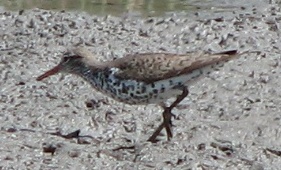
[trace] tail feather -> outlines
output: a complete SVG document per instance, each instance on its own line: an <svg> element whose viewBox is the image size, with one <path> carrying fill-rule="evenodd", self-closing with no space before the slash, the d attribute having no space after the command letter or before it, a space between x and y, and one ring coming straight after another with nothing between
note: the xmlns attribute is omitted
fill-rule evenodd
<svg viewBox="0 0 281 170"><path fill-rule="evenodd" d="M224 52L215 53L215 55L224 55L222 54L229 55L234 55L238 53L238 51L236 50L231 50L227 51L222 51Z"/></svg>

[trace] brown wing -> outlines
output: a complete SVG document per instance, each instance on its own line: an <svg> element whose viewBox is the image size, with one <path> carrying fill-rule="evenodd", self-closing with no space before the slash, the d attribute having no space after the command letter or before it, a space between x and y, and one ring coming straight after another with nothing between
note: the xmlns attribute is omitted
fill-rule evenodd
<svg viewBox="0 0 281 170"><path fill-rule="evenodd" d="M215 64L222 61L227 61L236 55L238 51L234 50L232 51L228 51L221 53L214 54L210 55L211 54L197 53L190 53L182 55L175 54L155 53L146 53L142 54L128 55L120 59L116 59L110 67L115 67L121 70L116 74L119 78L126 79L134 79L142 81L149 83L167 78L169 78L183 74L187 74L192 71L209 65Z"/></svg>

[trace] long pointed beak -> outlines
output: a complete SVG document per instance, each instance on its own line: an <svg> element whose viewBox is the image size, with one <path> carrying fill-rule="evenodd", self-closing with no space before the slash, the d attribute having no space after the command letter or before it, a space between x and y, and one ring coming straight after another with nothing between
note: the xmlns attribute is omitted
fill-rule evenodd
<svg viewBox="0 0 281 170"><path fill-rule="evenodd" d="M58 65L48 71L41 75L36 78L37 81L40 81L47 77L51 76L60 72L61 68L61 67L62 66Z"/></svg>

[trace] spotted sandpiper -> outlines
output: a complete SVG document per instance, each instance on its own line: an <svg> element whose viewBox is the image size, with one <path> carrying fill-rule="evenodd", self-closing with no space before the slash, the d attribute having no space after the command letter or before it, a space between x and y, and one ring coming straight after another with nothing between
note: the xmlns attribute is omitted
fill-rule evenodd
<svg viewBox="0 0 281 170"><path fill-rule="evenodd" d="M232 50L214 54L209 54L201 52L197 53L195 52L179 55L180 54L158 53L146 53L129 55L112 61L102 62L98 61L96 57L86 49L81 47L73 50L73 54L69 54L63 57L60 63L53 68L37 78L38 81L42 80L47 77L55 74L61 72L74 74L79 76L90 83L92 87L118 101L132 105L157 104L163 107L163 121L160 125L148 140L151 142L156 142L156 138L164 127L166 131L168 140L172 138L171 122L172 114L172 109L178 105L188 94L188 85L200 77L208 75L214 70L224 65L224 63L239 55L236 50ZM176 100L169 106L165 106L164 101L172 97L176 97Z"/></svg>

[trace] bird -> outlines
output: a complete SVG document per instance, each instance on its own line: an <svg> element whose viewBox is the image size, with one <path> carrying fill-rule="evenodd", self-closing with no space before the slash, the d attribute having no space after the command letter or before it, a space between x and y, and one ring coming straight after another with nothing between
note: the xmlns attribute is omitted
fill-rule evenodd
<svg viewBox="0 0 281 170"><path fill-rule="evenodd" d="M140 105L155 104L161 106L163 109L162 115L163 121L149 138L146 140L153 143L157 142L157 138L164 128L166 132L168 142L173 137L172 128L172 119L173 115L172 111L189 93L188 86L201 77L207 76L213 71L218 69L230 60L240 55L237 50L230 50L211 54L206 52L189 52L185 54L161 53L142 53L128 54L121 58L107 61L99 61L96 55L92 53L85 47L74 47L72 51L62 56L60 63L56 66L36 78L38 82L50 76L60 73L64 73L73 74L82 77L85 81L89 82L94 89L120 102L131 105ZM173 97L177 99L168 107L164 102Z"/></svg>

